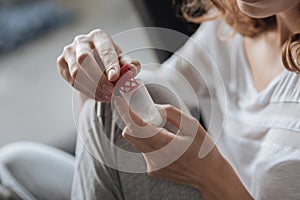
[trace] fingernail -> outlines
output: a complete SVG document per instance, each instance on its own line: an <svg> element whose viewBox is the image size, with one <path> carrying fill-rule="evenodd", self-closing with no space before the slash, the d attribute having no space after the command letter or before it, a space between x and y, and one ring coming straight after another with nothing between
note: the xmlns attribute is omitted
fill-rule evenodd
<svg viewBox="0 0 300 200"><path fill-rule="evenodd" d="M113 76L116 74L116 70L114 69L110 69L108 72L108 80L110 80L111 81Z"/></svg>
<svg viewBox="0 0 300 200"><path fill-rule="evenodd" d="M121 103L120 97L114 97L114 99L115 105L119 107Z"/></svg>

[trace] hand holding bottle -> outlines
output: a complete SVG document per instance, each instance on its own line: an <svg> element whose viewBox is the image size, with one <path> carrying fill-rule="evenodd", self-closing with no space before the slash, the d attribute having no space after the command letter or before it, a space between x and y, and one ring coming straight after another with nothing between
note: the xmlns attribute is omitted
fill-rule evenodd
<svg viewBox="0 0 300 200"><path fill-rule="evenodd" d="M132 59L127 56L122 56L122 52L118 46L114 42L110 36L100 29L96 29L88 34L76 36L73 42L65 47L62 54L58 57L57 62L58 69L62 77L77 90L91 98L101 102L111 102L111 98L114 87L113 82L119 78L120 70L120 66L127 64L131 71L136 75L137 75L140 70L140 63L136 60Z"/></svg>

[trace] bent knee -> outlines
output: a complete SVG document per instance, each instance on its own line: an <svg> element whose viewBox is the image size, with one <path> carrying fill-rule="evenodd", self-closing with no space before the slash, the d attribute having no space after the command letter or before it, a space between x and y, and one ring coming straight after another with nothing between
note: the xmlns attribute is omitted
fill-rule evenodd
<svg viewBox="0 0 300 200"><path fill-rule="evenodd" d="M23 163L37 163L41 162L46 159L49 160L63 160L63 161L68 163L73 164L73 157L67 153L55 148L45 144L41 144L37 143L24 141L25 142L18 142L6 145L0 148L0 165L4 166L8 168L14 168L17 166L21 166L25 164Z"/></svg>
<svg viewBox="0 0 300 200"><path fill-rule="evenodd" d="M36 144L32 142L15 142L17 143L8 144L0 148L0 164L7 166L9 166L13 163L14 163L28 155L28 152L32 152L32 149L35 148Z"/></svg>

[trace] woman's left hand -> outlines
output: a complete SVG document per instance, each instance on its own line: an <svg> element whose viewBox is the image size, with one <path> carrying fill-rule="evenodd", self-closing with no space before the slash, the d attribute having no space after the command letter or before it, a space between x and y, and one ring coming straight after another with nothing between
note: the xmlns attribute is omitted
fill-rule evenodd
<svg viewBox="0 0 300 200"><path fill-rule="evenodd" d="M115 104L119 113L126 125L126 127L123 132L123 137L140 151L142 152L147 165L148 174L153 177L169 180L180 184L184 184L195 188L200 192L203 199L252 199L242 184L234 171L228 162L223 157L215 146L211 150L204 158L199 158L199 152L204 140L207 142L207 133L196 119L185 114L176 108L170 105L162 105L158 106L165 119L177 129L175 134L164 128L155 127L145 122L141 119L133 112L129 108L125 101L117 97L115 100ZM208 139L211 145L212 140Z"/></svg>

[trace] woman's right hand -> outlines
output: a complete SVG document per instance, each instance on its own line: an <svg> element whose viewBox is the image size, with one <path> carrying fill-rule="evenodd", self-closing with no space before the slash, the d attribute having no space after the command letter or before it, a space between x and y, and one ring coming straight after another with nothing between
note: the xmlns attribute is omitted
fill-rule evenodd
<svg viewBox="0 0 300 200"><path fill-rule="evenodd" d="M57 62L58 69L62 77L77 90L91 98L101 102L110 102L114 87L113 81L118 80L121 66L128 64L130 69L137 75L140 70L140 63L136 60L132 59L128 56L121 56L122 52L119 47L115 44L110 36L98 28L86 35L77 35L72 43L64 47L62 54L58 57Z"/></svg>

